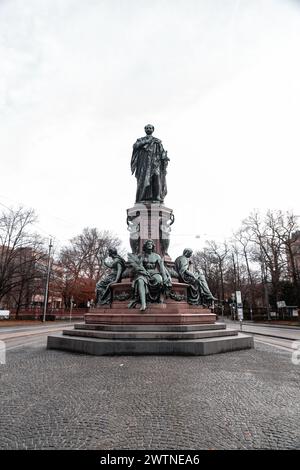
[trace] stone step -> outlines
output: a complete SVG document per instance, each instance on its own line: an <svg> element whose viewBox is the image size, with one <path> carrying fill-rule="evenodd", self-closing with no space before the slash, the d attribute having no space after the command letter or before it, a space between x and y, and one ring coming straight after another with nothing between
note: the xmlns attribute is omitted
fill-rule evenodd
<svg viewBox="0 0 300 470"><path fill-rule="evenodd" d="M75 324L74 327L75 329L84 330L90 330L113 331L157 331L161 332L166 331L174 332L175 331L188 331L215 330L226 329L226 323L221 323L207 324L202 324L173 325L147 324L127 324L116 325L106 324Z"/></svg>
<svg viewBox="0 0 300 470"><path fill-rule="evenodd" d="M143 324L182 324L215 323L216 318L216 314L197 314L193 313L183 314L173 314L165 313L167 314L158 313L160 314L138 313L127 313L101 314L85 314L85 322L88 324L92 323L93 324Z"/></svg>
<svg viewBox="0 0 300 470"><path fill-rule="evenodd" d="M74 336L94 338L118 340L172 340L195 339L213 337L230 336L234 336L238 334L238 330L210 330L187 332L165 331L161 332L155 331L121 331L105 331L81 330L76 329L72 330L64 330L62 334L69 336Z"/></svg>
<svg viewBox="0 0 300 470"><path fill-rule="evenodd" d="M253 348L253 336L239 333L235 335L210 338L205 338L190 340L116 340L107 339L87 338L77 336L57 335L48 336L47 349L57 349L74 352L100 356L111 355L199 355L207 355L239 350Z"/></svg>
<svg viewBox="0 0 300 470"><path fill-rule="evenodd" d="M147 307L146 311L140 312L140 306L130 309L123 305L125 304L113 304L111 307L107 306L100 308L95 309L91 309L87 314L93 315L110 313L111 314L125 313L127 312L131 314L164 314L168 313L173 314L183 313L196 314L210 314L212 310L188 305L181 305L177 303L172 304L158 304L151 306Z"/></svg>
<svg viewBox="0 0 300 470"><path fill-rule="evenodd" d="M151 303L147 305L146 313L154 313L165 312L166 310L170 311L179 312L185 310L190 313L192 312L199 313L211 313L211 309L201 306L191 305L186 302L177 302L173 302L161 303ZM118 310L123 310L131 312L135 312L140 313L140 304L137 304L135 308L128 309L128 301L127 303L115 301L110 305L104 305L100 307L95 308L91 308L89 311L90 314L94 314L117 311Z"/></svg>

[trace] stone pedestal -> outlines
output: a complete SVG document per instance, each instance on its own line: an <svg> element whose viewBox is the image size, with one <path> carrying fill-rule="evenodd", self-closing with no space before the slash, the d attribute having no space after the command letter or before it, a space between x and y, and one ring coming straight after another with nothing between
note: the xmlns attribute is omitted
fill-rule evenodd
<svg viewBox="0 0 300 470"><path fill-rule="evenodd" d="M170 237L171 225L173 224L174 220L173 210L166 207L160 203L144 204L139 203L127 210L127 222L130 233L130 243L132 250L132 252L137 254L142 252L144 242L149 239L153 240L155 244L155 252L161 255L163 259L169 261L171 260L168 254L168 250L170 241Z"/></svg>
<svg viewBox="0 0 300 470"><path fill-rule="evenodd" d="M204 323L211 324L216 321L216 315L212 313L210 309L199 306L189 305L187 301L187 293L188 285L177 282L172 282L172 288L167 294L162 296L161 303L148 303L146 311L142 312L138 309L141 305L137 304L136 308L129 309L128 305L132 297L132 283L130 279L126 277L122 282L111 285L113 302L109 305L104 305L97 308L91 308L88 314L84 315L86 324L96 324L103 323L128 325L137 324L190 324L195 324Z"/></svg>
<svg viewBox="0 0 300 470"><path fill-rule="evenodd" d="M129 325L159 325L167 325L190 324L194 325L206 323L207 325L216 323L216 316L208 309L194 308L186 303L180 306L175 304L169 303L160 305L154 304L147 308L146 312L141 313L138 309L125 309L123 304L121 303L115 303L113 308L94 309L85 315L85 324L92 324Z"/></svg>
<svg viewBox="0 0 300 470"><path fill-rule="evenodd" d="M235 330L228 330L224 324L198 325L175 324L163 325L158 324L126 325L110 323L106 324L76 325L74 330L65 330L62 335L48 336L48 348L100 356L111 355L207 355L244 349L253 348L253 336L242 334Z"/></svg>
<svg viewBox="0 0 300 470"><path fill-rule="evenodd" d="M91 309L85 316L85 325L76 325L73 331L65 330L62 335L48 336L47 348L58 349L96 355L139 355L152 354L205 355L250 348L254 346L252 336L240 334L237 330L227 330L225 324L216 324L216 316L208 307L188 305L188 285L178 282L178 277L174 269L174 264L168 254L171 226L174 221L173 211L158 202L151 204L136 204L131 208L127 210L127 223L130 234L130 243L133 254L142 254L144 242L151 238L155 245L155 252L161 255L172 279L172 287L161 294L161 303L148 303L146 311L140 312L139 305L129 310L128 305L132 298L132 271L129 266L126 270L120 283L111 284L111 304Z"/></svg>

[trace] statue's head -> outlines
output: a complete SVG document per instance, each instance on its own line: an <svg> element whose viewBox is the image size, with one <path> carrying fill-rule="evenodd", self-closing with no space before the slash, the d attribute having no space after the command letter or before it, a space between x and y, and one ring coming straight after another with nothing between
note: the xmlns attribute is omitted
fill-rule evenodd
<svg viewBox="0 0 300 470"><path fill-rule="evenodd" d="M154 131L154 126L150 124L147 124L144 129L146 134L148 135L152 135L152 134Z"/></svg>
<svg viewBox="0 0 300 470"><path fill-rule="evenodd" d="M153 241L154 240L149 239L145 241L143 245L143 251L148 250L149 250L153 251L155 247L155 245Z"/></svg>
<svg viewBox="0 0 300 470"><path fill-rule="evenodd" d="M110 248L108 251L109 258L110 257L114 257L118 255L116 254L118 254L116 249L114 248Z"/></svg>
<svg viewBox="0 0 300 470"><path fill-rule="evenodd" d="M192 256L193 252L193 250L189 248L186 248L185 250L184 248L183 255L184 256L188 258L190 258Z"/></svg>

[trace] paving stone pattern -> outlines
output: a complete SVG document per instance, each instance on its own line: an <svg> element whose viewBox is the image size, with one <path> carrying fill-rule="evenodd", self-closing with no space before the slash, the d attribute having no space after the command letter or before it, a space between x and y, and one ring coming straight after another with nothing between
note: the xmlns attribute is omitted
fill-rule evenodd
<svg viewBox="0 0 300 470"><path fill-rule="evenodd" d="M128 357L95 357L50 350L40 345L22 347L8 353L7 365L0 365L0 449L206 449L300 449L300 366L292 365L291 354L259 344L256 349L202 357L170 357L166 356Z"/></svg>

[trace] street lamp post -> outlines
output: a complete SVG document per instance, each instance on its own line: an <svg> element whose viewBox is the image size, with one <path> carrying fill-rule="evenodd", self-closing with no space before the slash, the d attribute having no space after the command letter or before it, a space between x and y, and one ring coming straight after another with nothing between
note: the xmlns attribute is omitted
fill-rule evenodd
<svg viewBox="0 0 300 470"><path fill-rule="evenodd" d="M73 304L74 300L73 296L72 294L70 301L70 306L69 319L71 323L72 317Z"/></svg>
<svg viewBox="0 0 300 470"><path fill-rule="evenodd" d="M50 239L48 255L47 272L45 289L44 298L43 318L43 320L41 321L45 322L46 316L47 307L48 299L49 283L50 275L51 255L51 250L53 246L52 243L52 239Z"/></svg>

